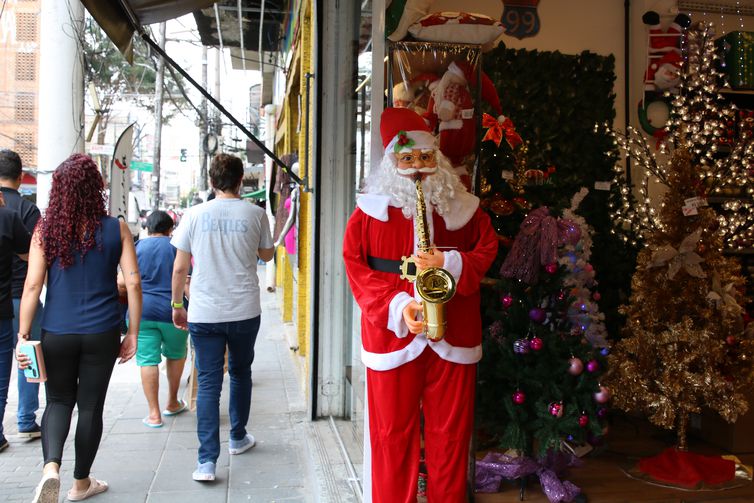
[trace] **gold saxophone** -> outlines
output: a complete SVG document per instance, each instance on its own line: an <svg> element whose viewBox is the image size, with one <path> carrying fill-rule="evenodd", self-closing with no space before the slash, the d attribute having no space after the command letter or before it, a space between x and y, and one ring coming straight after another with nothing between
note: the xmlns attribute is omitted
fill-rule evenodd
<svg viewBox="0 0 754 503"><path fill-rule="evenodd" d="M454 296L456 289L455 281L452 275L447 270L437 267L431 267L420 272L416 275L415 288L422 300L424 333L429 340L436 341L442 340L445 334L447 323L445 312L445 304ZM418 249L423 252L433 253L427 229L426 206L420 177L415 180L417 197L416 214L416 231L418 238ZM414 260L410 257L403 257L402 274L403 278L414 279L407 273L408 263Z"/></svg>

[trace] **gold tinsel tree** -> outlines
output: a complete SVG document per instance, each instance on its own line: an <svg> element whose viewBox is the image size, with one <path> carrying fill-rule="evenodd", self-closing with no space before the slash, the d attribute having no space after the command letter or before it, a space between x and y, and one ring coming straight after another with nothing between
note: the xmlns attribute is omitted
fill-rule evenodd
<svg viewBox="0 0 754 503"><path fill-rule="evenodd" d="M726 151L720 147L719 137L737 112L716 92L720 74L717 70L712 25L702 24L689 31L680 94L671 98L671 133L658 156L638 131L630 129L625 133L612 132L618 147L643 171L638 189L640 200L634 203L630 198L631 190L619 174L616 181L622 185L623 204L612 209L617 228L642 239L644 247L638 256L629 304L621 308L627 319L623 337L612 349L607 378L615 408L645 413L653 424L677 431L679 448L685 449L689 413L700 413L702 406L716 411L730 423L749 408L742 391L753 383L752 360L754 345L744 326L744 283L737 260L723 254L725 248L743 246L751 219L752 207L739 201L716 210L707 205L710 197L735 187L746 199L751 197L753 182L749 173L754 164L754 146L746 134ZM659 207L649 199L649 182L653 179L667 188Z"/></svg>

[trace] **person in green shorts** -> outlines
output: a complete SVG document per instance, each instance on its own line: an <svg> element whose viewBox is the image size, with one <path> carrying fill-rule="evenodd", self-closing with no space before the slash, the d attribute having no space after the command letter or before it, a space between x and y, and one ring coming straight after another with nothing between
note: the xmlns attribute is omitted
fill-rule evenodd
<svg viewBox="0 0 754 503"><path fill-rule="evenodd" d="M136 356L136 363L140 367L143 390L148 403L149 412L142 422L147 427L158 428L163 425L162 416L172 416L187 410L187 403L178 397L178 391L187 353L187 342L188 332L175 327L172 322L171 291L171 279L176 250L170 242L170 237L175 223L168 213L159 210L151 213L146 220L148 237L140 240L136 244L136 253L140 272L142 276L143 306ZM163 355L166 359L168 387L168 398L165 410L161 412L159 402L159 366Z"/></svg>

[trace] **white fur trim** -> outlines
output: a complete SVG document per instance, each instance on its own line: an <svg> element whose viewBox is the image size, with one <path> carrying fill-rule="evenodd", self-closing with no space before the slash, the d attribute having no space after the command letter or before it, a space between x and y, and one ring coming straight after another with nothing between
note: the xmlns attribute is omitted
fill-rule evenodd
<svg viewBox="0 0 754 503"><path fill-rule="evenodd" d="M400 149L410 151L414 149L427 150L433 150L437 148L436 137L427 131L416 130L412 131L405 131L408 138L414 141L414 145ZM394 147L398 140L399 135L396 135L385 148L385 153L394 153Z"/></svg>
<svg viewBox="0 0 754 503"><path fill-rule="evenodd" d="M479 199L475 196L467 192L461 192L456 194L455 198L450 203L450 208L443 217L447 229L451 231L460 229L470 221L479 205ZM388 206L390 206L390 196L386 195L369 193L359 195L357 201L357 206L366 214L371 217L384 222L388 222ZM430 218L427 219L430 226L430 234L433 238L433 225ZM430 205L427 205L429 211Z"/></svg>
<svg viewBox="0 0 754 503"><path fill-rule="evenodd" d="M408 328L403 318L403 311L408 304L415 299L405 292L400 292L394 296L389 305L389 314L387 326L388 329L395 333L396 337L401 338L405 338L408 334Z"/></svg>
<svg viewBox="0 0 754 503"><path fill-rule="evenodd" d="M383 222L388 222L388 208L391 196L379 194L362 194L357 197L357 206L366 214L371 217Z"/></svg>
<svg viewBox="0 0 754 503"><path fill-rule="evenodd" d="M463 265L463 261L461 256L459 252L455 250L449 250L444 252L444 259L443 268L451 274L454 278L457 284L459 281L462 273Z"/></svg>
<svg viewBox="0 0 754 503"><path fill-rule="evenodd" d="M443 216L447 230L454 231L460 229L469 222L475 213L479 205L479 198L467 192L460 192L451 200L449 209Z"/></svg>
<svg viewBox="0 0 754 503"><path fill-rule="evenodd" d="M481 344L477 346L469 348L465 347L456 347L451 345L444 339L436 342L428 341L430 348L434 351L444 360L459 364L473 364L478 362L482 356L482 348Z"/></svg>
<svg viewBox="0 0 754 503"><path fill-rule="evenodd" d="M454 119L452 120L444 121L440 122L439 127L439 131L448 130L454 130L461 129L463 125L463 119Z"/></svg>
<svg viewBox="0 0 754 503"><path fill-rule="evenodd" d="M447 71L461 78L465 82L467 81L466 77L464 73L461 69L456 63L455 61L452 61L448 67Z"/></svg>
<svg viewBox="0 0 754 503"><path fill-rule="evenodd" d="M382 371L394 369L419 357L427 345L427 339L422 335L417 335L405 348L389 353L374 353L366 351L362 345L361 352L361 359L365 366L373 370Z"/></svg>
<svg viewBox="0 0 754 503"><path fill-rule="evenodd" d="M363 440L363 503L372 503L372 459L371 442L369 422L369 397L368 380L365 375L364 382L364 399Z"/></svg>

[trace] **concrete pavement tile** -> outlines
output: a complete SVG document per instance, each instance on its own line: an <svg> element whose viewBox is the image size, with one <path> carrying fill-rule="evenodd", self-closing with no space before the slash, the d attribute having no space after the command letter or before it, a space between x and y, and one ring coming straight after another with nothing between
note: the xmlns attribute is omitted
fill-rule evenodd
<svg viewBox="0 0 754 503"><path fill-rule="evenodd" d="M146 494L149 490L155 478L155 474L154 470L146 469L106 469L98 468L92 471L92 475L101 480L108 482L109 486L108 494L127 493L137 493ZM63 487L67 487L64 481Z"/></svg>
<svg viewBox="0 0 754 503"><path fill-rule="evenodd" d="M145 469L156 470L163 456L163 450L161 449L132 451L120 449L100 449L93 466L93 470L104 470L113 471L120 470Z"/></svg>
<svg viewBox="0 0 754 503"><path fill-rule="evenodd" d="M193 481L191 477L196 465L195 459L191 464L184 469L159 470L150 489L152 493L166 492L203 490L205 484L210 492L219 492L225 495L227 490L227 485L229 477L229 470L227 465L218 464L216 468L216 481L209 484Z"/></svg>
<svg viewBox="0 0 754 503"><path fill-rule="evenodd" d="M201 486L195 490L184 490L165 492L151 492L145 503L223 503L234 502L234 500L228 500L227 491L224 486L214 486L210 483ZM194 486L199 483L189 480Z"/></svg>
<svg viewBox="0 0 754 503"><path fill-rule="evenodd" d="M228 502L235 503L308 503L313 501L311 495L307 496L307 491L302 487L261 488L249 488L245 489L231 489L228 494Z"/></svg>
<svg viewBox="0 0 754 503"><path fill-rule="evenodd" d="M304 485L305 480L305 475L300 462L282 465L273 465L266 463L257 463L254 465L240 466L232 461L231 470L231 475L229 487L232 489L240 489L245 487L262 488L295 487Z"/></svg>
<svg viewBox="0 0 754 503"><path fill-rule="evenodd" d="M281 465L289 465L302 464L302 460L298 452L293 449L269 450L259 449L259 444L255 448L241 455L233 456L231 460L231 466L233 470L239 467L252 467L264 465L270 466Z"/></svg>
<svg viewBox="0 0 754 503"><path fill-rule="evenodd" d="M157 431L150 434L146 432L134 434L111 434L106 436L102 441L100 445L100 449L115 449L135 451L145 450L162 449L165 447L169 435L169 431Z"/></svg>

